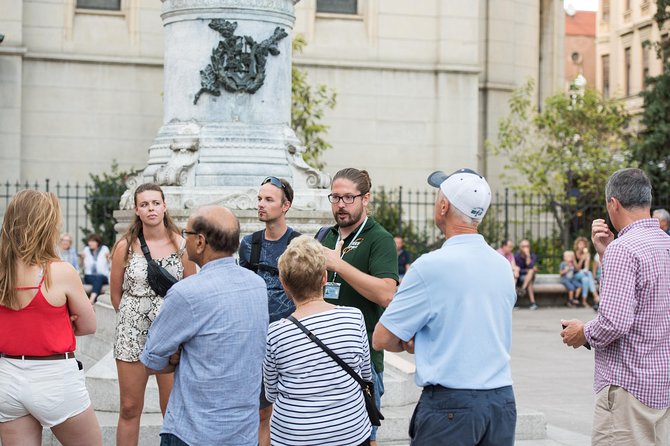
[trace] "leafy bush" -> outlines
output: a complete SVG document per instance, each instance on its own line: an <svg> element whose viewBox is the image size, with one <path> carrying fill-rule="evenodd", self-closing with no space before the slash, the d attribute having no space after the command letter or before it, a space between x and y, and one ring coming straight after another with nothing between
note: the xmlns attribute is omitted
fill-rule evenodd
<svg viewBox="0 0 670 446"><path fill-rule="evenodd" d="M92 233L98 233L102 238L104 244L110 247L115 243L116 237L116 233L114 227L117 222L113 216L113 212L119 209L119 202L122 195L127 188L125 183L131 172L120 171L117 161L113 161L110 173L104 173L100 175L90 174L92 185L87 188L87 198L84 206L86 212L89 217L91 226L90 228L80 227L84 235L84 244L86 244L86 237Z"/></svg>
<svg viewBox="0 0 670 446"><path fill-rule="evenodd" d="M426 230L421 231L410 221L405 221L401 219L400 204L396 201L391 199L391 195L382 188L380 191L373 194L373 205L374 209L373 216L375 220L394 236L402 236L405 249L414 261L420 255L433 250L442 245L445 240L441 237L432 242Z"/></svg>
<svg viewBox="0 0 670 446"><path fill-rule="evenodd" d="M323 118L326 111L335 107L336 103L336 92L324 85L311 86L307 80L307 72L294 66L292 70L292 95L291 126L294 130L298 138L305 147L303 158L307 164L317 169L323 169L324 164L321 158L323 152L332 147L324 138L330 126L322 123ZM306 43L303 37L299 35L293 39L293 51L297 53L301 52Z"/></svg>

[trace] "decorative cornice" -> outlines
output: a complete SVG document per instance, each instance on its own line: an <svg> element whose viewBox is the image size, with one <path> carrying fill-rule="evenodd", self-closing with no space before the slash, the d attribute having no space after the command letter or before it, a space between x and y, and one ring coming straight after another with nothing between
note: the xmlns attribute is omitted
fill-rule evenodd
<svg viewBox="0 0 670 446"><path fill-rule="evenodd" d="M8 46L2 45L4 46L0 46L0 55L25 55L27 52L27 48L23 47L14 47Z"/></svg>
<svg viewBox="0 0 670 446"><path fill-rule="evenodd" d="M71 53L44 53L28 51L24 53L24 59L34 60L57 61L70 62L103 64L126 65L138 65L163 67L163 58L136 57L104 55L98 55Z"/></svg>
<svg viewBox="0 0 670 446"><path fill-rule="evenodd" d="M244 9L251 10L270 10L289 14L293 14L293 6L294 4L292 0L161 0L163 4L162 9L163 14L179 10L184 10L222 8Z"/></svg>
<svg viewBox="0 0 670 446"><path fill-rule="evenodd" d="M317 59L301 57L295 57L293 61L295 65L306 67L325 67L330 68L353 69L390 70L391 71L411 71L441 73L452 73L479 74L483 69L477 65L442 64L418 63L390 62L383 62L348 60L326 59Z"/></svg>

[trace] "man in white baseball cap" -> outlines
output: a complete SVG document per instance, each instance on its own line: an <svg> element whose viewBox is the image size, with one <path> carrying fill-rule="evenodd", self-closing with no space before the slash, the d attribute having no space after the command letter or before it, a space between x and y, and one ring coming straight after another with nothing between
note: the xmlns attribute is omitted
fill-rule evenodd
<svg viewBox="0 0 670 446"><path fill-rule="evenodd" d="M516 298L514 279L507 260L490 247L477 230L491 203L491 188L482 176L470 169L461 169L449 175L436 171L428 177L428 184L439 188L435 206L435 223L447 239L442 247L419 258L405 276L395 296L377 324L373 336L373 348L397 352L404 350L416 354L416 384L424 388L410 425L411 443L419 445L467 444L513 446L516 420L516 407L509 361L510 357L512 326L512 312ZM448 406L461 408L455 412L441 409Z"/></svg>
<svg viewBox="0 0 670 446"><path fill-rule="evenodd" d="M450 203L465 215L473 219L481 221L489 207L491 200L491 191L489 185L483 177L471 169L462 168L447 176L444 172L439 171L433 172L428 178L428 183L432 186L440 189L442 193L448 199Z"/></svg>

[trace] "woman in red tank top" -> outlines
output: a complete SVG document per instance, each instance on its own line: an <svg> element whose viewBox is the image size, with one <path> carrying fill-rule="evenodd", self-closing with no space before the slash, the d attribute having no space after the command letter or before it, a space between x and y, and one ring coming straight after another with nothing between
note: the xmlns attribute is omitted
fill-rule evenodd
<svg viewBox="0 0 670 446"><path fill-rule="evenodd" d="M61 220L61 211L57 197L52 193L26 190L17 193L6 209L0 237L0 352L0 442L5 446L21 445L40 446L43 426L49 428L63 445L102 445L101 432L87 393L83 374L74 358L76 345L75 336L95 333L96 318L85 292L78 273L69 263L60 261L57 250Z"/></svg>

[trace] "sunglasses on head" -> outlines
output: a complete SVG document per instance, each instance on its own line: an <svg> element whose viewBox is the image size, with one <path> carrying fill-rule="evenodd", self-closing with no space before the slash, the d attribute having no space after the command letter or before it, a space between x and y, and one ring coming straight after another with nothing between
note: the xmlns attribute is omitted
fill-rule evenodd
<svg viewBox="0 0 670 446"><path fill-rule="evenodd" d="M285 196L288 201L292 201L292 197L290 196L288 191L284 183L276 177L272 176L268 176L262 181L261 186L266 185L264 184L270 183L276 187L281 189L284 193Z"/></svg>

